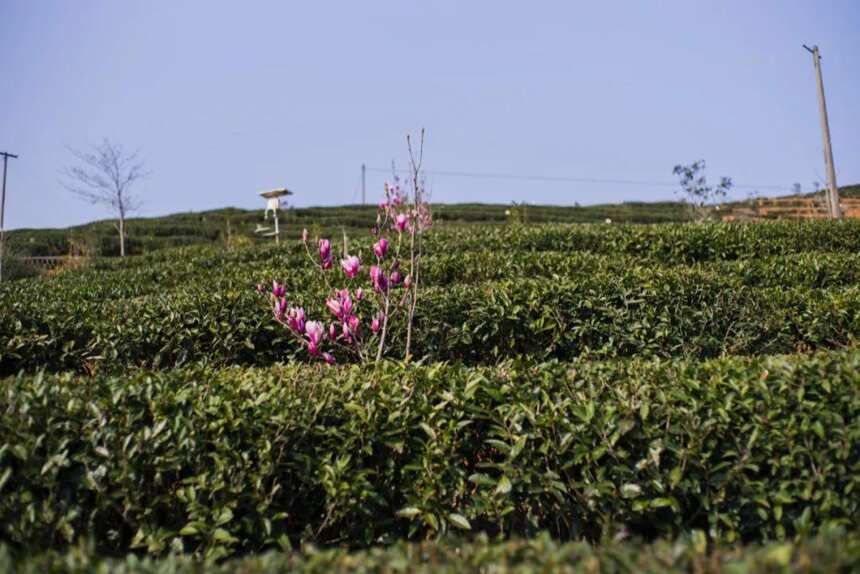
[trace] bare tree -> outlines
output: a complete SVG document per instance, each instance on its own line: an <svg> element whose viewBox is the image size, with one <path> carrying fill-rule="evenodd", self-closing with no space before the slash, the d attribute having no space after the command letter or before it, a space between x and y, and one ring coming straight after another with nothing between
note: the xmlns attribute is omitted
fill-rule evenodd
<svg viewBox="0 0 860 574"><path fill-rule="evenodd" d="M126 153L122 146L106 139L100 144L93 147L91 151L83 152L70 148L68 149L81 164L62 170L65 180L63 184L66 189L91 203L109 207L118 216L116 226L120 239L120 256L125 257L126 217L140 208L140 202L131 192L132 186L139 180L149 176L143 162L138 159L138 152Z"/></svg>

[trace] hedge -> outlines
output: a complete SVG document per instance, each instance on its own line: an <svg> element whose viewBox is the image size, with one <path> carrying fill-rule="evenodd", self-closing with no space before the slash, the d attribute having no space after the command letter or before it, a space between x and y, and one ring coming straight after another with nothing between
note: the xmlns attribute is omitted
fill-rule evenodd
<svg viewBox="0 0 860 574"><path fill-rule="evenodd" d="M774 543L744 547L725 546L707 550L700 532L676 541L662 539L651 544L609 541L599 546L591 546L585 543L559 543L546 536L505 542L478 541L470 543L447 540L440 542L408 543L351 552L345 548L319 549L309 546L294 552L269 552L258 556L237 558L221 562L196 560L190 556L172 555L161 559L141 558L134 554L121 558L99 557L86 547L73 549L64 553L50 552L16 559L7 547L0 545L0 570L25 574L88 574L92 572L122 574L223 574L237 572L252 574L291 572L310 574L325 574L343 572L398 572L452 574L467 572L519 573L548 572L567 574L603 572L624 573L657 572L742 573L749 574L781 572L825 573L846 572L860 569L860 534L829 531L823 535L802 540L796 543Z"/></svg>
<svg viewBox="0 0 860 574"><path fill-rule="evenodd" d="M407 366L386 362L376 368L308 366L213 370L196 367L112 377L20 376L3 380L0 393L0 538L17 549L60 548L84 538L97 541L99 552L126 552L137 549L160 555L173 548L212 557L315 542L364 545L457 532L495 536L531 536L543 530L560 539L602 539L622 531L648 539L700 529L722 542L788 539L831 526L860 527L860 351L780 358L562 363L503 362L493 367L470 368L442 363Z"/></svg>
<svg viewBox="0 0 860 574"><path fill-rule="evenodd" d="M735 277L699 269L661 268L621 273L604 272L571 279L527 279L427 288L417 311L416 356L437 360L460 360L480 364L528 353L538 358L615 357L640 355L706 357L737 354L774 354L850 345L860 336L860 286L817 289L748 287ZM38 296L12 301L0 316L0 373L12 374L21 369L75 370L118 369L128 366L167 367L198 360L212 365L267 364L297 355L294 342L272 321L266 302L247 285L218 287L203 279L180 289L125 299L92 300L44 290ZM308 308L313 317L328 318L323 285L309 281L300 287L301 277L292 276L287 285L293 301ZM404 327L395 321L394 330ZM403 351L394 347L393 356Z"/></svg>

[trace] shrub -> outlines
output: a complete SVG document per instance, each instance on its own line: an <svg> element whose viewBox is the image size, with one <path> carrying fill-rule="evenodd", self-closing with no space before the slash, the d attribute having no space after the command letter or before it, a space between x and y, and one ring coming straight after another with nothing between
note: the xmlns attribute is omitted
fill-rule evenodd
<svg viewBox="0 0 860 574"><path fill-rule="evenodd" d="M860 351L791 358L562 363L505 362L485 369L439 364L412 367L383 362L378 368L303 366L215 371L196 368L113 377L21 376L4 380L0 389L0 538L18 548L59 548L83 537L96 540L100 551L123 552L136 548L159 554L173 548L215 556L307 542L365 544L457 532L526 537L543 529L561 539L600 539L622 530L648 539L699 529L721 542L782 539L809 534L829 524L857 528L860 515Z"/></svg>
<svg viewBox="0 0 860 574"><path fill-rule="evenodd" d="M443 573L481 572L506 573L557 572L565 574L607 572L626 573L653 572L761 573L788 572L828 573L853 571L860 567L860 535L835 531L793 543L773 543L744 547L720 546L707 552L700 532L677 541L661 540L651 544L609 541L597 547L583 543L559 543L544 535L528 540L490 542L484 539L469 543L452 540L418 543L400 543L389 547L349 552L346 548L320 549L309 546L290 553L272 552L220 562L195 560L191 557L172 555L162 559L139 558L135 555L119 558L99 557L86 547L73 549L63 553L51 552L15 559L7 547L0 546L0 570L23 574L112 572L120 574L201 573L223 574L237 572L248 574L287 572L327 574L331 572L386 572Z"/></svg>

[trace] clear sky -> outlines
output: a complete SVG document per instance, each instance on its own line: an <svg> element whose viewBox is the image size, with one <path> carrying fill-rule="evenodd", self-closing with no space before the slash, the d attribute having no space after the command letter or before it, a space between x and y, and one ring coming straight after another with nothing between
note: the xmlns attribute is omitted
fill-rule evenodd
<svg viewBox="0 0 860 574"><path fill-rule="evenodd" d="M801 43L820 45L839 184L860 183L860 0L581 1L525 2L461 0L323 1L227 1L0 0L0 151L17 152L8 176L7 227L64 226L109 215L76 199L60 186L58 171L73 161L65 146L81 148L107 137L141 151L153 175L140 186L145 216L226 206L263 207L255 192L285 185L296 192L295 205L355 204L360 198L360 164L385 168L394 159L404 164L406 130L427 128L426 165L430 170L672 182L671 166L705 157L711 180L727 174L740 184L804 186L825 177L812 61ZM672 198L672 187L621 184L501 180L430 175L434 201L524 201L565 204ZM385 174L368 174L368 197L378 199Z"/></svg>

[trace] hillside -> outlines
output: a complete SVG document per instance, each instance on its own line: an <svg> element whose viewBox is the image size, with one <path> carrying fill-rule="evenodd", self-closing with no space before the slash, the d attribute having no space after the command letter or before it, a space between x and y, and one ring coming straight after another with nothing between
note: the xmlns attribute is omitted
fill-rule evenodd
<svg viewBox="0 0 860 574"><path fill-rule="evenodd" d="M435 220L442 226L456 226L472 224L541 223L601 223L609 219L614 223L631 223L648 224L687 221L688 214L682 201L631 202L585 206L530 205L464 203L460 204L438 204L433 207ZM257 226L264 223L262 209L223 208L209 211L180 213L157 217L133 218L128 221L129 237L127 248L130 254L149 253L163 248L207 244L225 244L229 235L255 242L269 241L253 232ZM82 251L92 255L112 256L118 253L118 240L113 220L105 219L82 225L56 229L16 229L7 234L10 253L20 257L65 255ZM296 208L285 210L281 217L282 237L289 239L298 237L304 227L322 234L339 235L344 231L349 235L364 234L375 216L375 206L347 205L345 206ZM823 210L818 204L821 192L797 196L754 199L727 203L720 207L723 219L769 219L802 215L807 203L812 202L813 208ZM860 184L840 187L841 198L856 201L860 198Z"/></svg>
<svg viewBox="0 0 860 574"><path fill-rule="evenodd" d="M680 221L684 218L683 205L677 202L655 202L651 203L629 203L571 207L542 205L517 206L500 204L438 204L433 207L435 220L442 225L455 225L476 223L501 224L516 220L535 223L579 223L602 222L609 218L614 222L633 223L656 223ZM249 210L234 208L225 208L209 211L182 213L150 218L133 218L128 221L129 237L127 248L131 254L149 253L161 248L226 242L228 233L258 242L266 239L254 234L256 226L263 223L263 209ZM52 256L69 254L74 246L83 246L90 254L111 255L118 253L118 240L113 220L102 220L87 224L61 229L17 229L8 234L11 249L17 256ZM350 234L365 234L375 218L375 206L347 205L349 206L296 208L284 211L281 216L282 238L297 238L304 227L326 234L339 235L342 229Z"/></svg>

